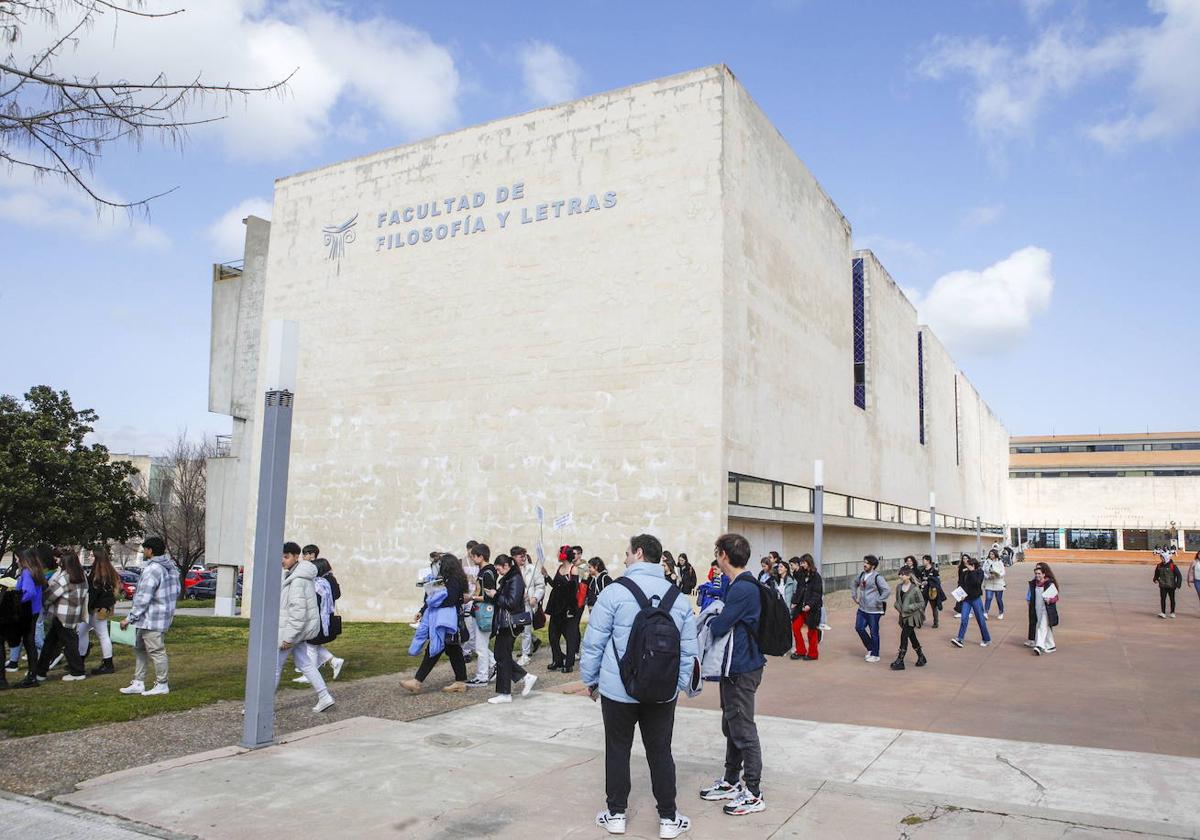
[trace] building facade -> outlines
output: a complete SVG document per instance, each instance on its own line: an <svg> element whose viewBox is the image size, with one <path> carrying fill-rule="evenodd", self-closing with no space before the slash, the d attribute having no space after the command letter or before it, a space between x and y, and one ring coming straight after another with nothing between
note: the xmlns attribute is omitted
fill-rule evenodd
<svg viewBox="0 0 1200 840"><path fill-rule="evenodd" d="M1008 435L874 256L853 249L850 224L726 67L719 65L478 126L277 180L271 222L249 218L244 266L214 269L211 409L235 417L228 455L210 466L209 542L224 563L248 560L253 543L265 324L275 319L298 321L300 336L286 528L290 540L318 543L337 568L348 617L405 618L419 598L414 582L434 548L459 552L467 538L484 539L494 547L577 544L619 566L629 535L648 530L706 567L714 538L729 527L746 531L756 553L798 554L812 549L814 463L825 464L825 562L856 564L866 552L890 557L929 551L929 492L936 492L940 553L975 549L978 524L989 542L1003 532Z"/></svg>
<svg viewBox="0 0 1200 840"><path fill-rule="evenodd" d="M1011 538L1041 550L1100 551L1147 551L1174 543L1181 549L1200 552L1200 432L1046 436L1014 436L1010 442L1008 518Z"/></svg>

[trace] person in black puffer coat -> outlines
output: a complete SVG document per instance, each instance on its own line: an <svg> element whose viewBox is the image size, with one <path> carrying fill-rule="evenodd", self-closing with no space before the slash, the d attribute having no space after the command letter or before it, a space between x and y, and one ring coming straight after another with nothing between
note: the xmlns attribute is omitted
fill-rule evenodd
<svg viewBox="0 0 1200 840"><path fill-rule="evenodd" d="M511 688L514 681L523 681L522 697L528 695L537 679L535 675L527 673L521 666L514 662L512 654L515 640L532 619L526 603L524 579L519 569L509 555L503 554L496 557L494 565L499 578L496 589L486 593L495 597L496 610L493 620L494 653L497 667L496 684L496 695L487 701L492 704L512 703Z"/></svg>
<svg viewBox="0 0 1200 840"><path fill-rule="evenodd" d="M823 603L823 581L820 574L816 571L814 558L807 553L790 561L796 569L796 586L792 601L793 635L796 644L794 652L789 656L793 660L817 661L819 654L820 620ZM807 647L804 643L807 635Z"/></svg>

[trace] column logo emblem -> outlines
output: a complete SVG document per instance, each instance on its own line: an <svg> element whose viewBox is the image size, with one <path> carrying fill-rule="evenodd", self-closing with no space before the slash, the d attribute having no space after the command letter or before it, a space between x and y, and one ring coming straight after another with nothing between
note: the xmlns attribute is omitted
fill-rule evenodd
<svg viewBox="0 0 1200 840"><path fill-rule="evenodd" d="M327 260L336 262L338 274L340 272L340 262L346 251L346 246L356 241L356 233L355 228L357 221L358 213L352 217L339 225L329 225L322 228L323 242L327 249Z"/></svg>

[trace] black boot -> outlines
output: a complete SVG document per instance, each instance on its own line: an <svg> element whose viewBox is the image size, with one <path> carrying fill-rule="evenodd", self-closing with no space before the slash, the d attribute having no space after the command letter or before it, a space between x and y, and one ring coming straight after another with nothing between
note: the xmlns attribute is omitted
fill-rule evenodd
<svg viewBox="0 0 1200 840"><path fill-rule="evenodd" d="M16 685L17 688L29 688L38 687L39 683L34 672L29 671L23 681Z"/></svg>
<svg viewBox="0 0 1200 840"><path fill-rule="evenodd" d="M93 675L102 675L115 673L112 657L108 657L103 659L101 663L98 667L92 669L90 673Z"/></svg>
<svg viewBox="0 0 1200 840"><path fill-rule="evenodd" d="M935 611L933 621L932 627L935 629L939 627L939 611Z"/></svg>
<svg viewBox="0 0 1200 840"><path fill-rule="evenodd" d="M915 667L922 667L927 664L927 660L924 655L923 651L920 647L916 647L915 650L917 654L917 659L915 663Z"/></svg>
<svg viewBox="0 0 1200 840"><path fill-rule="evenodd" d="M907 654L908 647L906 642L902 642L898 652L896 660L891 663L890 666L891 670L904 670L905 668L904 660Z"/></svg>

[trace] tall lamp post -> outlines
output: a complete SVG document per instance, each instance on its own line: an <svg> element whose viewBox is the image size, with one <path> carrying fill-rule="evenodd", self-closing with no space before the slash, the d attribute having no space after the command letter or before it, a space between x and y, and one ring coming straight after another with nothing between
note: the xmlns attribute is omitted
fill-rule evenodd
<svg viewBox="0 0 1200 840"><path fill-rule="evenodd" d="M242 745L249 748L268 746L274 742L274 715L275 673L279 648L278 623L282 572L281 563L288 478L288 467L298 348L298 326L297 322L276 320L269 323L266 362L266 389L262 419L263 428L251 597L250 641L247 664L244 725Z"/></svg>
<svg viewBox="0 0 1200 840"><path fill-rule="evenodd" d="M818 576L822 574L823 550L823 497L824 493L823 460L814 460L813 512L814 518L813 555ZM823 629L828 629L825 607L822 605L819 627Z"/></svg>
<svg viewBox="0 0 1200 840"><path fill-rule="evenodd" d="M977 548L976 559L982 564L983 557L982 552L981 521L981 517L977 515L976 522Z"/></svg>
<svg viewBox="0 0 1200 840"><path fill-rule="evenodd" d="M931 556L935 569L939 564L938 560L936 536L936 501L935 492L931 490L929 494L930 535L930 542Z"/></svg>

